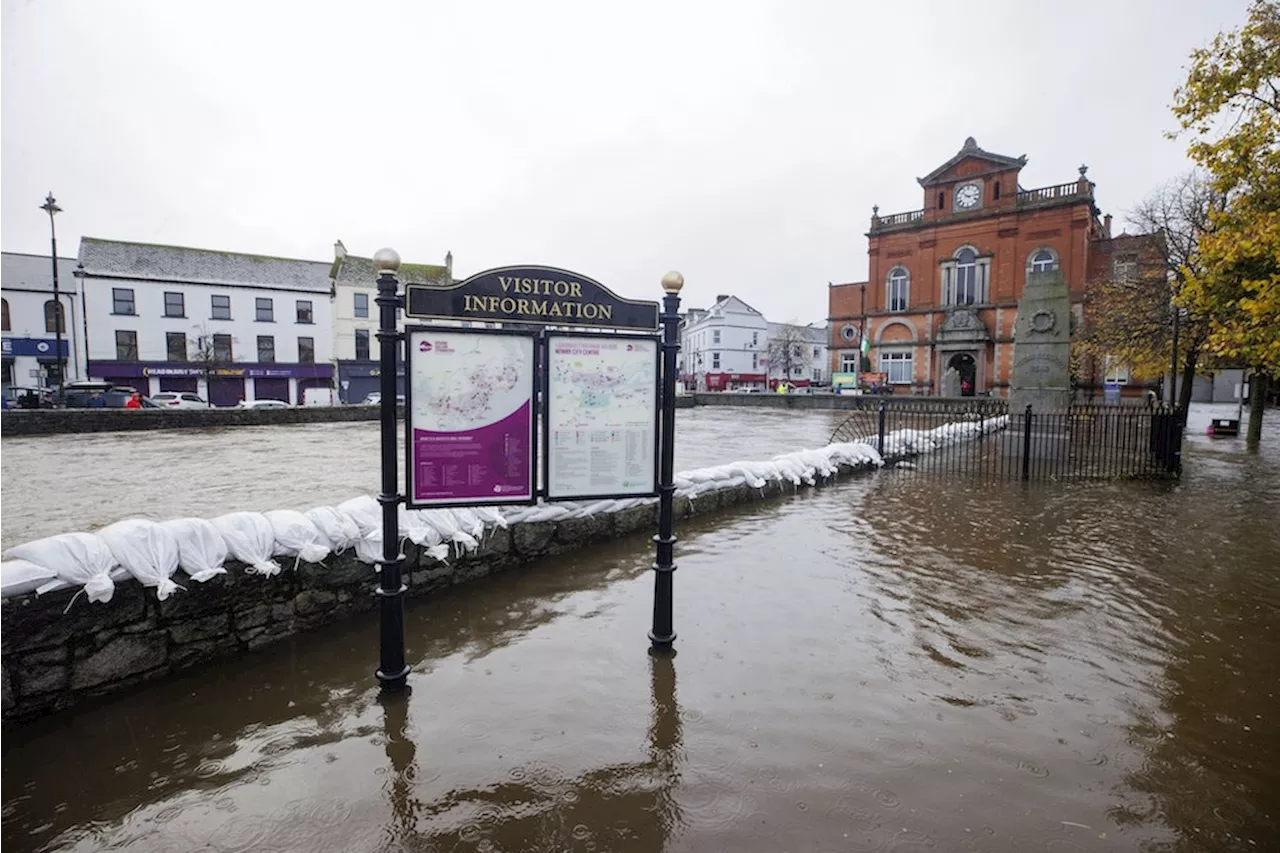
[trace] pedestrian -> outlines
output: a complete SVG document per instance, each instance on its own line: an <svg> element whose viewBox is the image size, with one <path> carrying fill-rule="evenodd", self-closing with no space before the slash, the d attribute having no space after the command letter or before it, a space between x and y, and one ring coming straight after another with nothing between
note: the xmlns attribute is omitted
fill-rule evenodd
<svg viewBox="0 0 1280 853"><path fill-rule="evenodd" d="M141 409L142 407L140 393L134 392L129 398L125 405L125 409Z"/></svg>
<svg viewBox="0 0 1280 853"><path fill-rule="evenodd" d="M106 407L106 401L100 392L92 392L92 394L88 402L88 408L101 409Z"/></svg>

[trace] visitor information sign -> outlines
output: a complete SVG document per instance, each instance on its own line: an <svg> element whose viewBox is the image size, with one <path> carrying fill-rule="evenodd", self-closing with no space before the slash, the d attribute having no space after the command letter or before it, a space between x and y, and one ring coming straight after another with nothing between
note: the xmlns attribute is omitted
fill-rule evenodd
<svg viewBox="0 0 1280 853"><path fill-rule="evenodd" d="M530 333L493 330L410 327L406 330L407 503L411 508L474 504L532 503L535 499L535 335Z"/></svg>
<svg viewBox="0 0 1280 853"><path fill-rule="evenodd" d="M544 434L548 500L594 497L651 496L657 493L657 456L659 379L657 340L651 336L565 335L549 333L546 339L546 424Z"/></svg>

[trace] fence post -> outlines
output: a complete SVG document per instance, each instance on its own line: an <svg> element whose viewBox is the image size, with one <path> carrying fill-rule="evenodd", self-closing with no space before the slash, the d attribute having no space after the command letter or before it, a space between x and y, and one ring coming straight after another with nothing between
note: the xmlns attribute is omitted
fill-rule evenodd
<svg viewBox="0 0 1280 853"><path fill-rule="evenodd" d="M1024 482L1029 480L1030 468L1031 437L1032 413L1032 405L1028 404L1025 409L1024 420L1023 443L1022 467L1021 478Z"/></svg>
<svg viewBox="0 0 1280 853"><path fill-rule="evenodd" d="M879 455L883 458L885 441L886 427L886 405L885 401L881 400L878 407L878 440L877 447Z"/></svg>

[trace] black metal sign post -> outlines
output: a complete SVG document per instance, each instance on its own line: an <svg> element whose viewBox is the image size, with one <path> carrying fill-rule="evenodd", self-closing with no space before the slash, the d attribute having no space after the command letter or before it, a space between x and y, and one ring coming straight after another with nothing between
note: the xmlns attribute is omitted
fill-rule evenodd
<svg viewBox="0 0 1280 853"><path fill-rule="evenodd" d="M676 635L673 626L673 574L675 570L673 550L676 539L674 532L674 450L675 388L679 342L678 336L680 292L684 279L678 272L670 272L661 279L665 293L661 318L663 329L662 356L661 435L658 535L654 537L656 546L654 607L652 629L649 633L652 651L656 653L671 652Z"/></svg>
<svg viewBox="0 0 1280 853"><path fill-rule="evenodd" d="M402 579L403 555L400 550L398 518L401 497L398 486L396 424L397 391L396 384L396 354L403 337L397 330L397 313L402 303L395 274L401 263L399 255L393 250L384 248L375 253L373 260L378 273L376 302L380 310L379 340L380 360L381 493L378 498L382 511L383 554L379 561L380 583L376 591L380 599L380 664L376 674L383 691L399 691L405 687L410 668L406 662L404 631L403 595L408 590Z"/></svg>

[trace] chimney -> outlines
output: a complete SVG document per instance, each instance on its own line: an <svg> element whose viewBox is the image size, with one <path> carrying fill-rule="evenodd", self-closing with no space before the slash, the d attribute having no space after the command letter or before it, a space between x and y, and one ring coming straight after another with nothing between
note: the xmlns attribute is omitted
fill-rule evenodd
<svg viewBox="0 0 1280 853"><path fill-rule="evenodd" d="M1105 238L1110 240L1112 231L1112 214L1105 214L1103 222L1103 229Z"/></svg>
<svg viewBox="0 0 1280 853"><path fill-rule="evenodd" d="M721 294L716 296L716 302L722 302L730 298L729 295Z"/></svg>
<svg viewBox="0 0 1280 853"><path fill-rule="evenodd" d="M451 251L447 251L445 258L445 264L446 272L449 278L452 279L452 271L453 257Z"/></svg>
<svg viewBox="0 0 1280 853"><path fill-rule="evenodd" d="M335 260L341 260L345 258L347 254L347 251L342 241L340 240L335 241L334 248Z"/></svg>

